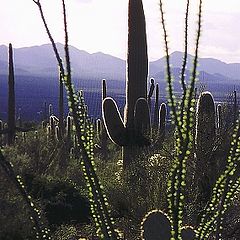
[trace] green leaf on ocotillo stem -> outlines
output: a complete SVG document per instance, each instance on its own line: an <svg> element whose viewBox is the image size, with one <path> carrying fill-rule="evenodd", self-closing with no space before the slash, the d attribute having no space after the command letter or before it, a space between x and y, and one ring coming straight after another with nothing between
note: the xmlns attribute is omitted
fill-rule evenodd
<svg viewBox="0 0 240 240"><path fill-rule="evenodd" d="M128 141L127 132L118 109L116 103L112 98L108 97L104 99L103 104L103 118L105 127L110 138L113 142L120 146L126 146L128 145Z"/></svg>

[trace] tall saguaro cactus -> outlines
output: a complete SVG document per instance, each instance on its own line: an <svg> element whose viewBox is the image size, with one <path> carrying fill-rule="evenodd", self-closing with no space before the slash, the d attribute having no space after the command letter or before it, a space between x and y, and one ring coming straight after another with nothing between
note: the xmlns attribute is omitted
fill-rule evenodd
<svg viewBox="0 0 240 240"><path fill-rule="evenodd" d="M9 145L13 144L15 135L16 124L15 119L15 87L14 74L13 55L13 50L11 42L9 45L9 67L8 86L8 143Z"/></svg>
<svg viewBox="0 0 240 240"><path fill-rule="evenodd" d="M146 28L145 17L143 7L142 0L129 0L128 13L128 48L127 63L127 67L126 98L126 102L124 120L126 127L133 128L134 126L134 112L135 104L138 98L147 98L147 86L148 64L147 45L146 32Z"/></svg>
<svg viewBox="0 0 240 240"><path fill-rule="evenodd" d="M196 164L199 181L200 192L203 205L210 197L210 192L211 188L215 182L216 178L216 162L214 161L213 152L214 143L216 138L216 134L215 111L215 107L213 97L210 92L203 92L200 96L197 104L196 135L195 139L196 145L196 159L197 163Z"/></svg>
<svg viewBox="0 0 240 240"><path fill-rule="evenodd" d="M124 113L124 122L122 119L113 99L107 97L103 102L103 111L104 123L111 139L116 143L123 147L123 163L125 168L132 160L132 154L134 146L140 146L148 143L137 126L135 125L137 121L138 126L151 122L146 120L150 118L150 115L147 100L147 86L148 64L146 29L145 17L143 7L142 0L129 0L128 13L128 50L127 63L126 86L126 103ZM144 116L138 121L139 115L138 113L139 109L144 109ZM146 129L148 128L143 126L139 129ZM138 101L139 99L143 100Z"/></svg>

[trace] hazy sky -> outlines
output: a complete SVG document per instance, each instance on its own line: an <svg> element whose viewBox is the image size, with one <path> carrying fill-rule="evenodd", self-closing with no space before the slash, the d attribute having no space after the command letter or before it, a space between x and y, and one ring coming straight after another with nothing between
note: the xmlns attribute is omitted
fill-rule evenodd
<svg viewBox="0 0 240 240"><path fill-rule="evenodd" d="M117 56L126 59L127 33L127 10L128 0L66 0L68 17L70 44L80 49L85 50L91 53L99 51ZM200 57L214 57L222 60L226 62L240 62L240 0L203 0L204 3L203 26L200 51ZM37 7L32 0L0 0L0 44L7 44L11 41L15 47L39 45L49 42L42 24ZM159 4L158 0L143 0L147 24L149 57L152 61L163 56L163 49L162 32L160 23ZM171 51L182 51L183 47L183 35L184 13L186 0L163 0L165 9ZM63 33L61 0L41 0L51 30L56 41L63 42L64 37ZM192 0L190 25L191 29L189 38L190 40L190 53L192 53L194 48L197 14L198 0Z"/></svg>

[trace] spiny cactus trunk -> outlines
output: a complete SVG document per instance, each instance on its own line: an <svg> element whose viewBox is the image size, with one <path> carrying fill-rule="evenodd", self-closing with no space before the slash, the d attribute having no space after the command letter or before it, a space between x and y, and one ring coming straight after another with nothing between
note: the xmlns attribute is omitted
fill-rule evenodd
<svg viewBox="0 0 240 240"><path fill-rule="evenodd" d="M107 154L107 132L104 124L102 124L101 137L101 147L104 160L105 158L106 160ZM106 81L104 78L102 81L102 103L107 96L107 92ZM103 117L103 112L102 115Z"/></svg>
<svg viewBox="0 0 240 240"><path fill-rule="evenodd" d="M154 114L153 125L154 129L157 129L159 121L159 86L160 85L156 84L156 92L155 101L154 110Z"/></svg>
<svg viewBox="0 0 240 240"><path fill-rule="evenodd" d="M143 7L142 0L129 0L128 13L128 50L127 61L126 102L124 114L124 122L127 129L128 129L130 142L134 141L134 110L136 102L140 98L147 98L147 86L148 64L147 46L145 17ZM122 151L123 163L123 167L126 168L132 162L132 158L134 158L135 146L124 146Z"/></svg>
<svg viewBox="0 0 240 240"><path fill-rule="evenodd" d="M141 118L138 124L150 123L150 120L145 120L150 118L149 109L146 98L147 98L147 86L148 64L147 48L145 19L142 1L140 0L129 0L128 19L128 54L127 65L126 88L126 102L124 114L124 122L122 119L114 100L110 98L106 98L103 102L103 117L107 132L111 140L112 140L117 144L123 147L123 165L125 169L136 158L135 151L138 147L149 145L149 140L140 132L138 127L135 127L139 114L135 114L136 105L138 105L138 109L147 109L144 113L148 114ZM140 103L136 104L139 99L143 99ZM139 106L139 104L143 104L143 106Z"/></svg>
<svg viewBox="0 0 240 240"><path fill-rule="evenodd" d="M147 45L145 17L143 7L142 0L129 0L128 17L128 50L127 67L126 98L126 102L124 118L124 122L126 127L133 129L134 127L134 110L135 104L138 98L147 98L147 86L148 64Z"/></svg>
<svg viewBox="0 0 240 240"><path fill-rule="evenodd" d="M14 75L13 56L13 52L12 45L10 42L9 47L9 67L8 86L8 144L10 145L14 143L15 133L16 124L15 119L15 86Z"/></svg>
<svg viewBox="0 0 240 240"><path fill-rule="evenodd" d="M217 176L217 166L216 162L214 158L213 149L216 137L215 109L214 101L211 93L207 92L203 92L200 96L197 104L196 127L196 135L195 139L196 149L196 171L200 193L200 201L202 204L202 208L206 204L210 197L211 189L212 188Z"/></svg>

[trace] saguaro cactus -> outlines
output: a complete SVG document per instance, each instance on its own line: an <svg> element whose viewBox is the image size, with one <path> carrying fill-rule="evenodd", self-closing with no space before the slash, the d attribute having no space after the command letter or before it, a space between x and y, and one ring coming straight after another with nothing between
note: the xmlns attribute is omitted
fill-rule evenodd
<svg viewBox="0 0 240 240"><path fill-rule="evenodd" d="M141 239L144 240L170 240L171 238L171 230L172 230L171 226L171 222L168 216L163 212L159 210L154 210L150 212L149 212L144 218L141 224ZM181 232L182 240L194 240L196 236L195 232L192 227L188 226L181 228Z"/></svg>
<svg viewBox="0 0 240 240"><path fill-rule="evenodd" d="M64 121L63 123L64 119L64 97L63 99L64 91L63 78L61 73L59 70L59 140L61 140L63 136L64 132Z"/></svg>
<svg viewBox="0 0 240 240"><path fill-rule="evenodd" d="M10 42L9 47L9 67L8 86L8 143L9 145L13 144L15 136L16 123L15 118L15 86L14 75L13 56L13 52L12 45Z"/></svg>
<svg viewBox="0 0 240 240"><path fill-rule="evenodd" d="M148 64L147 46L145 17L143 7L142 0L129 0L128 13L128 52L127 65L126 88L126 103L124 113L124 123L117 108L116 104L112 98L106 98L103 102L103 113L105 126L110 137L113 141L123 147L123 158L124 166L128 165L131 161L132 156L131 155L132 149L134 145L143 145L144 141L144 137L135 129L135 125L136 121L134 116L135 108L139 109L139 106L136 108L136 104L139 98L144 98L145 102L141 99L141 104L145 106L147 95L147 86ZM145 111L148 116L142 117L145 119L150 118L149 111Z"/></svg>
<svg viewBox="0 0 240 240"><path fill-rule="evenodd" d="M196 171L198 175L200 191L200 197L203 204L208 200L210 196L211 188L215 182L216 178L216 162L214 161L213 150L214 145L216 136L215 109L214 100L212 94L209 92L202 92L198 100L197 106L196 121L196 134L195 138L196 148Z"/></svg>
<svg viewBox="0 0 240 240"><path fill-rule="evenodd" d="M223 129L223 119L222 112L222 108L221 104L218 104L217 107L217 122L218 134L222 134L221 133Z"/></svg>
<svg viewBox="0 0 240 240"><path fill-rule="evenodd" d="M159 121L159 86L160 85L156 84L155 98L154 111L153 126L155 128L157 128Z"/></svg>
<svg viewBox="0 0 240 240"><path fill-rule="evenodd" d="M100 123L102 124L101 131L100 136L101 134L100 140L101 144L101 148L102 152L104 158L106 158L107 154L107 132L105 127L104 124ZM104 78L102 81L102 103L107 96L107 90L106 81ZM103 113L102 114L103 116Z"/></svg>
<svg viewBox="0 0 240 240"><path fill-rule="evenodd" d="M137 99L142 97L146 99L147 95L147 86L148 64L147 45L146 32L146 28L145 17L143 7L142 0L129 0L128 15L128 48L127 71L126 94L126 102L124 120L126 127L130 128L134 128L134 110Z"/></svg>
<svg viewBox="0 0 240 240"><path fill-rule="evenodd" d="M162 103L159 110L159 119L158 136L158 140L161 144L164 141L166 132L166 122L167 108L165 103Z"/></svg>
<svg viewBox="0 0 240 240"><path fill-rule="evenodd" d="M237 99L237 93L236 88L233 93L234 101L233 105L233 109L234 119L233 118L235 124L235 122L236 122L238 114L238 110Z"/></svg>
<svg viewBox="0 0 240 240"><path fill-rule="evenodd" d="M151 114L151 98L153 95L154 90L155 86L155 81L152 77L150 80L150 87L147 98L150 111Z"/></svg>

